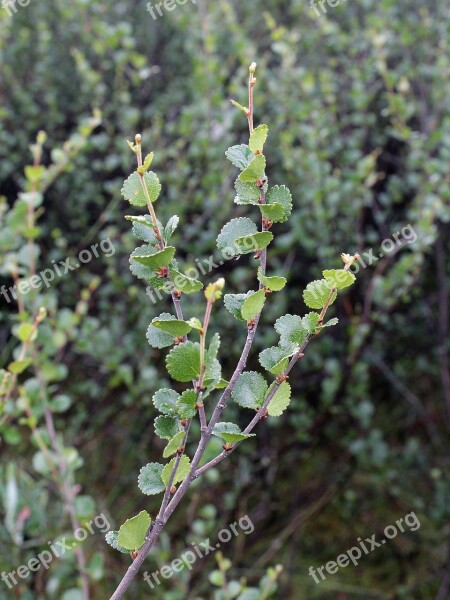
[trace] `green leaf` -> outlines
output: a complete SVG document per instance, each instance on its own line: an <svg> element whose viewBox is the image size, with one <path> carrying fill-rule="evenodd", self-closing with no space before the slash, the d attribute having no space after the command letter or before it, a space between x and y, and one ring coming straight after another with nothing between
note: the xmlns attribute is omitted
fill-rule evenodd
<svg viewBox="0 0 450 600"><path fill-rule="evenodd" d="M281 204L276 203L272 204L260 204L259 206L261 213L262 217L270 221L274 222L280 222L283 218L284 214L284 210Z"/></svg>
<svg viewBox="0 0 450 600"><path fill-rule="evenodd" d="M170 267L170 272L169 276L170 280L174 285L176 289L186 294L190 294L198 291L203 288L203 284L199 281L184 274Z"/></svg>
<svg viewBox="0 0 450 600"><path fill-rule="evenodd" d="M249 142L249 146L253 153L262 152L265 143L267 138L269 129L267 125L261 124L251 133Z"/></svg>
<svg viewBox="0 0 450 600"><path fill-rule="evenodd" d="M149 244L154 247L158 244L158 240L156 234L153 229L153 227L147 225L142 223L134 222L132 227L134 235L139 239Z"/></svg>
<svg viewBox="0 0 450 600"><path fill-rule="evenodd" d="M166 367L171 377L177 381L182 382L187 382L196 378L200 375L200 347L198 343L188 342L183 342L171 350L166 359Z"/></svg>
<svg viewBox="0 0 450 600"><path fill-rule="evenodd" d="M195 329L199 331L203 329L202 323L201 322L198 318L194 317L192 317L188 322L192 329Z"/></svg>
<svg viewBox="0 0 450 600"><path fill-rule="evenodd" d="M219 348L220 348L220 344L221 342L219 333L215 333L212 338L209 345L208 349L206 353L206 363L212 362L217 357Z"/></svg>
<svg viewBox="0 0 450 600"><path fill-rule="evenodd" d="M278 291L282 290L285 286L287 281L286 278L279 276L272 276L268 277L263 274L261 267L258 267L258 271L257 276L259 282L266 288L272 291Z"/></svg>
<svg viewBox="0 0 450 600"><path fill-rule="evenodd" d="M216 359L209 360L206 361L206 369L205 373L204 384L207 388L206 392L202 393L204 398L215 388L222 378L221 367L220 362Z"/></svg>
<svg viewBox="0 0 450 600"><path fill-rule="evenodd" d="M163 452L163 457L168 458L177 451L180 446L181 448L185 435L185 431L180 431L171 438Z"/></svg>
<svg viewBox="0 0 450 600"><path fill-rule="evenodd" d="M156 225L152 220L150 216L151 215L126 215L124 218L129 221L143 225L150 228L154 228Z"/></svg>
<svg viewBox="0 0 450 600"><path fill-rule="evenodd" d="M151 285L154 289L162 289L167 288L167 279L158 275L157 271L132 260L130 260L130 269L133 274L138 278L144 280Z"/></svg>
<svg viewBox="0 0 450 600"><path fill-rule="evenodd" d="M25 166L24 171L26 177L29 182L34 183L39 183L44 176L46 172L46 168L42 165L31 165L29 166Z"/></svg>
<svg viewBox="0 0 450 600"><path fill-rule="evenodd" d="M266 248L273 239L273 234L270 232L264 231L262 232L258 232L254 234L249 235L240 237L235 240L235 244L237 247L240 254L244 254L254 252Z"/></svg>
<svg viewBox="0 0 450 600"><path fill-rule="evenodd" d="M329 284L333 288L342 289L351 285L355 282L356 278L355 275L344 269L337 269L333 270L324 270L323 275L325 279Z"/></svg>
<svg viewBox="0 0 450 600"><path fill-rule="evenodd" d="M117 539L117 544L126 549L131 550L138 550L144 543L151 521L150 515L145 510L128 520L120 527Z"/></svg>
<svg viewBox="0 0 450 600"><path fill-rule="evenodd" d="M192 390L185 390L178 399L176 405L176 409L178 414L180 418L185 419L190 419L194 417L196 413L196 409L195 407L197 400L197 394Z"/></svg>
<svg viewBox="0 0 450 600"><path fill-rule="evenodd" d="M36 339L37 332L35 326L31 323L21 323L17 329L15 333L16 336L20 341L25 342L30 338L32 340Z"/></svg>
<svg viewBox="0 0 450 600"><path fill-rule="evenodd" d="M185 321L176 319L172 320L161 320L157 318L152 320L151 325L169 334L174 337L182 337L190 332L193 328Z"/></svg>
<svg viewBox="0 0 450 600"><path fill-rule="evenodd" d="M145 194L141 184L141 176L135 171L124 183L121 193L125 199L135 206L146 206L147 202ZM144 175L144 180L151 202L156 201L161 191L161 185L157 176L155 173L150 171Z"/></svg>
<svg viewBox="0 0 450 600"><path fill-rule="evenodd" d="M260 154L254 158L250 164L245 168L239 176L240 181L245 182L254 182L259 179L263 178L265 170L266 164L266 160L264 155Z"/></svg>
<svg viewBox="0 0 450 600"><path fill-rule="evenodd" d="M155 428L155 434L162 439L170 439L180 431L181 427L179 419L177 416L169 415L161 415L156 417L154 424Z"/></svg>
<svg viewBox="0 0 450 600"><path fill-rule="evenodd" d="M142 493L146 495L155 495L164 491L165 487L162 477L163 465L159 463L149 463L140 469L140 473L138 479L138 486Z"/></svg>
<svg viewBox="0 0 450 600"><path fill-rule="evenodd" d="M281 415L286 409L289 406L291 398L291 387L287 381L282 382L268 406L268 414L275 417Z"/></svg>
<svg viewBox="0 0 450 600"><path fill-rule="evenodd" d="M19 374L23 373L26 369L26 368L32 364L32 360L30 359L27 359L23 360L19 360L11 362L8 366L8 370L12 373L15 374Z"/></svg>
<svg viewBox="0 0 450 600"><path fill-rule="evenodd" d="M275 205L273 206L280 205L282 208L282 215L278 206L273 210L269 208L267 214L262 213L273 222L286 222L292 211L292 197L288 188L283 185L279 186L277 185L270 189L266 197L266 206Z"/></svg>
<svg viewBox="0 0 450 600"><path fill-rule="evenodd" d="M189 475L190 469L190 462L189 458L185 455L183 455L179 463L175 477L171 485L175 485L180 482L181 482ZM177 458L175 457L165 466L162 472L162 479L166 488L168 484Z"/></svg>
<svg viewBox="0 0 450 600"><path fill-rule="evenodd" d="M235 182L235 188L237 195L234 200L235 203L241 205L255 205L259 204L259 200L261 195L261 191L258 186L254 183L245 183L237 179Z"/></svg>
<svg viewBox="0 0 450 600"><path fill-rule="evenodd" d="M175 215L171 217L167 223L166 227L164 229L164 239L166 243L167 243L172 236L174 232L177 228L179 223L179 216Z"/></svg>
<svg viewBox="0 0 450 600"><path fill-rule="evenodd" d="M339 320L336 318L332 318L334 319L331 319L325 323L323 323L320 327L319 325L319 329L322 329L326 327L337 325Z"/></svg>
<svg viewBox="0 0 450 600"><path fill-rule="evenodd" d="M168 313L161 313L157 318L152 321L147 330L146 337L151 347L161 349L170 346L174 343L174 336L168 333L153 325L153 321L161 322L164 321L175 321L177 320L175 316Z"/></svg>
<svg viewBox="0 0 450 600"><path fill-rule="evenodd" d="M298 351L298 347L294 345L281 345L270 347L262 351L259 355L259 361L261 366L273 374L278 375L282 374L285 370L291 357Z"/></svg>
<svg viewBox="0 0 450 600"><path fill-rule="evenodd" d="M275 323L275 329L280 335L280 340L281 344L295 344L299 346L304 342L308 334L308 330L306 329L300 316L287 314L278 319Z"/></svg>
<svg viewBox="0 0 450 600"><path fill-rule="evenodd" d="M147 246L142 246L136 249L131 255L130 259L152 269L157 269L163 267L168 266L175 254L175 247L169 246L160 251L149 245Z"/></svg>
<svg viewBox="0 0 450 600"><path fill-rule="evenodd" d="M230 101L233 105L234 106L243 112L247 116L248 109L236 101L232 99L230 99Z"/></svg>
<svg viewBox="0 0 450 600"><path fill-rule="evenodd" d="M268 387L267 383L262 375L256 372L249 371L241 374L238 379L234 388L231 394L235 402L244 408L255 409L259 408L261 406L265 399Z"/></svg>
<svg viewBox="0 0 450 600"><path fill-rule="evenodd" d="M309 308L320 309L324 307L331 293L332 288L328 282L324 279L318 280L309 283L303 293L303 298L305 303ZM329 304L331 305L335 300L337 295L335 291Z"/></svg>
<svg viewBox="0 0 450 600"><path fill-rule="evenodd" d="M147 172L153 162L154 154L153 152L146 156L142 165L143 166L138 167L137 171L139 174L143 174Z"/></svg>
<svg viewBox="0 0 450 600"><path fill-rule="evenodd" d="M125 554L129 554L129 551L118 544L117 540L119 532L117 531L110 531L106 533L105 538L107 544L114 548L116 550L120 552Z"/></svg>
<svg viewBox="0 0 450 600"><path fill-rule="evenodd" d="M256 234L258 230L256 225L250 218L235 218L225 224L217 238L217 246L222 253L226 252L227 257L230 258L240 253L239 249L236 246L236 239Z"/></svg>
<svg viewBox="0 0 450 600"><path fill-rule="evenodd" d="M255 434L245 434L241 432L240 428L236 424L229 422L218 422L214 427L212 432L214 436L220 437L226 442L224 443L234 444L255 436Z"/></svg>
<svg viewBox="0 0 450 600"><path fill-rule="evenodd" d="M302 318L302 326L306 329L309 334L313 334L315 333L317 328L318 322L320 316L319 313L314 312L310 312Z"/></svg>
<svg viewBox="0 0 450 600"><path fill-rule="evenodd" d="M152 401L155 407L159 411L164 414L172 414L175 410L177 402L180 396L177 392L171 389L163 388L154 393Z"/></svg>
<svg viewBox="0 0 450 600"><path fill-rule="evenodd" d="M225 154L228 159L232 164L241 170L245 169L250 163L253 160L254 156L248 145L236 145L227 149Z"/></svg>
<svg viewBox="0 0 450 600"><path fill-rule="evenodd" d="M246 299L243 304L241 310L241 314L243 319L247 321L253 319L256 315L260 313L264 305L266 298L264 290L260 290L253 294Z"/></svg>
<svg viewBox="0 0 450 600"><path fill-rule="evenodd" d="M245 294L226 294L224 297L224 304L228 311L237 319L241 321L246 321L242 316L241 311L243 305L246 299L250 297L253 294L255 294L255 291L251 290Z"/></svg>

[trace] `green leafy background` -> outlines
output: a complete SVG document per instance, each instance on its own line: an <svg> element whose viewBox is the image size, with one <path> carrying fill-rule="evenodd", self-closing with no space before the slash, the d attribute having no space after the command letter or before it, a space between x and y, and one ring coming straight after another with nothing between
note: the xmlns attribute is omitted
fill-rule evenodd
<svg viewBox="0 0 450 600"><path fill-rule="evenodd" d="M448 265L450 204L449 13L445 0L347 0L318 18L307 2L273 0L189 2L153 22L143 2L33 1L10 18L0 8L0 177L2 202L11 204L22 187L24 166L30 163L29 146L41 128L49 134L42 163L49 164L51 149L61 145L97 107L104 117L69 166L45 194L38 239L40 269L109 236L117 251L73 271L45 292L50 318L42 328L46 377L53 390L57 424L71 450L70 460L81 488L77 509L80 520L104 512L114 529L143 509L154 515L161 497L142 496L135 486L140 467L162 454L165 442L154 434L154 391L172 386L164 367L164 351L149 346L144 335L152 319L172 310L168 297L153 305L127 266L134 242L124 215L131 213L119 193L133 166L126 140L140 130L163 187L157 213L163 224L176 212L181 222L172 239L186 268L215 251L215 239L226 221L249 213L233 203L236 171L223 155L229 146L247 142L246 119L227 99L246 104L247 64L256 60L255 121L271 127L264 151L272 184L289 186L293 199L293 217L275 226L278 235L270 247L270 273L288 277L288 286L269 300L247 371L259 369L258 352L279 342L272 323L283 314L298 314L302 289L325 269L339 268L339 252L382 252L381 242L411 224L418 239L360 271L356 284L329 309L340 323L316 339L290 378L293 402L279 419L267 419L228 461L202 479L180 507L147 564L150 572L179 555L190 542L215 537L220 529L249 512L256 527L252 535L235 537L223 550L232 563L231 578L257 585L269 565L284 565L276 597L298 599L435 599L448 561L450 486L449 469ZM0 572L15 569L69 528L57 494L23 424L1 430L0 505ZM324 565L350 547L414 510L422 528L400 535L355 566L342 569L318 587L308 575L308 567ZM15 598L79 600L76 572L70 555L36 577L20 581ZM94 598L107 598L130 561L95 535L85 543ZM151 592L156 599L223 598L204 574L215 567L211 556ZM245 324L224 313L212 326L221 333L225 377L230 375L245 337ZM239 293L257 287L251 254L220 268L227 281L225 293ZM11 363L16 342L10 332L15 308L0 298L1 367ZM1 223L0 256L22 250L14 242L21 215L12 224ZM79 292L95 277L101 278L81 321L75 316ZM226 417L245 429L247 412L233 405ZM185 315L197 315L199 295L184 296ZM26 371L19 377L31 398L37 395ZM150 594L148 586L138 578L132 593ZM0 283L13 285L3 268ZM206 283L219 275L217 271L201 279ZM217 437L210 454L222 447ZM19 515L30 514L17 529ZM0 597L11 598L5 586Z"/></svg>

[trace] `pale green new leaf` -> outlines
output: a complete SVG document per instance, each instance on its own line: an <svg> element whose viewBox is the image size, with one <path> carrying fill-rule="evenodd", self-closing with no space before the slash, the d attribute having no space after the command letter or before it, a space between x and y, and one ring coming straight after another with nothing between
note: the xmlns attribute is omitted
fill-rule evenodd
<svg viewBox="0 0 450 600"><path fill-rule="evenodd" d="M253 294L246 299L243 304L241 310L241 314L243 319L247 321L253 319L256 315L260 313L264 305L266 298L264 290L260 290Z"/></svg>
<svg viewBox="0 0 450 600"><path fill-rule="evenodd" d="M141 183L141 179L139 174L136 172L131 174L125 182L121 191L124 198L130 202L134 206L147 206L147 200ZM153 171L144 174L144 180L149 196L151 202L156 201L161 191L161 185L157 176Z"/></svg>
<svg viewBox="0 0 450 600"><path fill-rule="evenodd" d="M176 319L172 320L161 320L157 318L152 320L151 325L169 334L174 337L182 337L190 332L193 328L185 321Z"/></svg>
<svg viewBox="0 0 450 600"><path fill-rule="evenodd" d="M282 382L268 406L268 412L269 416L280 416L286 409L289 405L291 400L291 387L287 381ZM276 384L272 384L272 386Z"/></svg>
<svg viewBox="0 0 450 600"><path fill-rule="evenodd" d="M23 360L17 360L10 363L9 362L8 369L9 371L14 374L20 374L24 372L32 363L32 359L25 359Z"/></svg>
<svg viewBox="0 0 450 600"><path fill-rule="evenodd" d="M265 143L267 138L269 129L267 125L261 124L251 133L249 142L249 146L253 153L262 152Z"/></svg>
<svg viewBox="0 0 450 600"><path fill-rule="evenodd" d="M151 521L150 515L145 510L128 520L120 527L117 539L117 544L126 549L130 550L137 550L142 546L145 540Z"/></svg>
<svg viewBox="0 0 450 600"><path fill-rule="evenodd" d="M263 217L275 223L280 222L287 219L284 218L285 214L285 209L281 204L277 203L271 204L260 204L259 206L262 216Z"/></svg>
<svg viewBox="0 0 450 600"><path fill-rule="evenodd" d="M332 289L329 283L324 279L318 280L309 283L303 293L303 298L305 303L309 308L320 309L324 307L330 296ZM335 291L332 296L329 305L330 305L335 301L337 293Z"/></svg>
<svg viewBox="0 0 450 600"><path fill-rule="evenodd" d="M138 486L142 493L146 495L154 495L160 493L166 488L162 478L163 465L159 463L149 463L140 469L140 473L138 479Z"/></svg>
<svg viewBox="0 0 450 600"><path fill-rule="evenodd" d="M224 304L228 311L237 319L241 321L246 321L242 316L241 311L243 305L246 299L250 297L253 294L255 294L255 291L251 290L245 294L226 294L224 297Z"/></svg>
<svg viewBox="0 0 450 600"><path fill-rule="evenodd" d="M190 462L189 458L185 455L183 455L179 463L175 477L171 485L175 485L180 482L181 482L188 476L190 469ZM162 474L162 479L166 488L168 484L177 459L175 456L163 469Z"/></svg>
<svg viewBox="0 0 450 600"><path fill-rule="evenodd" d="M161 415L157 416L154 422L155 434L162 439L166 439L169 440L181 430L180 422L178 417L173 415Z"/></svg>
<svg viewBox="0 0 450 600"><path fill-rule="evenodd" d="M155 407L159 411L164 414L173 414L175 411L176 403L180 396L177 392L171 389L163 388L154 393L152 401Z"/></svg>
<svg viewBox="0 0 450 600"><path fill-rule="evenodd" d="M260 407L264 401L268 387L267 383L262 375L256 372L249 371L241 374L238 379L234 388L231 394L236 403L245 408L256 409Z"/></svg>
<svg viewBox="0 0 450 600"><path fill-rule="evenodd" d="M272 291L278 291L282 290L285 286L287 281L286 278L279 276L267 276L263 274L261 267L258 267L257 277L259 282L268 289Z"/></svg>
<svg viewBox="0 0 450 600"><path fill-rule="evenodd" d="M254 252L261 250L265 248L269 245L273 238L273 234L271 232L264 231L245 236L240 237L235 240L235 244L240 254L244 254Z"/></svg>
<svg viewBox="0 0 450 600"><path fill-rule="evenodd" d="M248 109L236 101L232 99L230 99L230 101L233 105L234 106L243 112L244 112L245 115L247 115Z"/></svg>
<svg viewBox="0 0 450 600"><path fill-rule="evenodd" d="M152 269L157 269L163 267L168 266L174 257L175 253L175 248L170 246L167 247L162 250L159 250L149 245L147 246L142 246L133 251L130 257L132 260Z"/></svg>
<svg viewBox="0 0 450 600"><path fill-rule="evenodd" d="M306 329L309 334L313 334L316 332L318 324L319 317L320 317L319 313L313 312L306 314L302 319L302 326Z"/></svg>
<svg viewBox="0 0 450 600"><path fill-rule="evenodd" d="M190 294L198 291L202 289L203 285L201 282L182 273L173 268L170 268L170 274L169 276L170 280L174 285L176 289L186 294Z"/></svg>
<svg viewBox="0 0 450 600"><path fill-rule="evenodd" d="M110 530L112 531L107 532L105 536L105 540L107 543L109 545L120 552L124 554L129 554L129 550L126 549L121 546L117 543L117 540L119 532L118 531L114 531Z"/></svg>
<svg viewBox="0 0 450 600"><path fill-rule="evenodd" d="M349 286L353 284L356 279L355 275L344 269L336 269L332 270L324 270L323 275L325 279L329 284L333 288L342 289Z"/></svg>
<svg viewBox="0 0 450 600"><path fill-rule="evenodd" d="M256 156L248 166L242 172L239 176L240 181L245 182L254 182L258 180L263 178L265 170L266 165L266 161L265 156L261 154Z"/></svg>
<svg viewBox="0 0 450 600"><path fill-rule="evenodd" d="M163 458L167 458L174 454L182 445L185 435L185 431L180 431L172 437L164 450L163 454Z"/></svg>
<svg viewBox="0 0 450 600"><path fill-rule="evenodd" d="M196 413L196 409L195 407L197 400L197 394L192 390L185 390L178 399L176 405L176 410L178 414L181 419L190 419L194 417Z"/></svg>
<svg viewBox="0 0 450 600"><path fill-rule="evenodd" d="M188 342L183 342L172 349L166 358L166 367L171 377L177 381L182 382L187 382L196 378L200 375L200 347L198 343Z"/></svg>

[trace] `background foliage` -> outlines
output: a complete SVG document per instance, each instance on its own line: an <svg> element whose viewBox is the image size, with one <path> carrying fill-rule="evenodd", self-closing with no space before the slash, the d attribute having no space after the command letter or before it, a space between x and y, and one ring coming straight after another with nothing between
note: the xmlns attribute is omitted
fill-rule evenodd
<svg viewBox="0 0 450 600"><path fill-rule="evenodd" d="M128 270L128 256L133 247L119 188L134 165L125 141L141 130L144 142L157 152L154 164L164 186L158 211L161 221L176 211L184 225L179 242L186 268L211 255L218 230L235 214L232 166L224 159L225 148L245 138L245 121L226 99L233 97L244 104L247 65L257 59L256 119L271 125L267 155L272 184L286 183L294 196L294 213L272 251L272 261L291 283L268 308L249 367L258 369L257 352L276 341L271 323L281 314L298 311L301 289L346 250L379 254L381 242L410 223L418 239L361 270L356 287L333 309L341 323L316 341L291 379L295 401L281 419L263 425L254 438L192 492L178 512L151 563L161 564L177 556L192 538L202 540L248 511L256 527L253 535L235 539L223 553L232 561L231 577L257 583L269 565L282 563L278 598L436 598L448 559L450 483L449 473L450 379L448 361L448 260L450 204L449 15L445 0L350 0L318 18L307 4L292 0L189 2L153 22L143 2L41 1L21 9L11 18L0 10L1 95L0 176L4 207L11 206L24 185L23 171L38 130L46 130L43 164L59 159L51 150L62 145L97 108L103 119L45 194L38 239L40 269L109 236L117 249L114 256L96 260L61 279L44 294L49 317L41 339L51 394L66 396L56 421L67 445L75 448L84 465L75 473L85 502L79 518L104 512L113 526L151 504L135 490L138 468L162 449L151 425L156 412L150 398L166 377L161 353L148 347L144 333L151 319L167 308L170 298L154 306ZM0 567L7 572L28 560L46 540L63 535L65 524L55 487L40 474L28 428L20 420L20 407L11 407L9 425L2 428ZM353 545L357 537L375 533L413 509L422 521L418 532L401 535L355 568L344 569L317 587L307 573L309 565L322 565ZM99 534L84 545L95 577L93 598L106 598L129 560L107 547ZM22 583L14 598L53 599L78 586L71 558L54 564L50 572ZM213 559L154 591L155 598L212 598L214 591L204 572L216 568ZM18 340L10 334L17 308L0 298L1 367L10 363ZM216 326L230 353L223 359L232 370L245 332L227 312ZM223 266L228 291L239 291L249 277L249 257ZM12 223L1 221L2 264L21 248ZM89 287L94 277L97 281L79 319L80 291ZM29 507L21 535L15 535L18 516ZM34 385L26 371L19 379L24 388ZM8 492L15 484L20 494L14 505ZM12 284L7 268L2 270L0 283ZM149 589L142 580L134 587L143 593Z"/></svg>

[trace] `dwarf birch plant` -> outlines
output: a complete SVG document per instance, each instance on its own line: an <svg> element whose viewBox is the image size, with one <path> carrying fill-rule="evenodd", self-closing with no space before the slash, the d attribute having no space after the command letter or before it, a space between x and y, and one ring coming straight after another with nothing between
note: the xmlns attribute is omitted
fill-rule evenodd
<svg viewBox="0 0 450 600"><path fill-rule="evenodd" d="M276 320L275 329L279 336L279 345L263 350L259 356L261 372L245 370L264 305L286 286L286 279L278 274L268 274L267 257L277 223L288 221L292 208L292 198L287 186L269 186L264 151L269 129L265 124L253 127L253 98L256 64L249 67L248 108L231 101L248 118L249 142L228 148L225 155L239 171L235 184L235 204L248 206L249 214L260 216L260 229L250 217L235 218L225 224L217 238L217 247L226 257L254 254L258 289L235 294L224 294L225 282L222 278L206 286L203 292L205 306L203 316L184 317L181 300L184 294L201 293L203 282L183 274L176 259L176 249L171 243L171 237L178 224L178 216L171 217L165 227L157 218L155 204L162 190L157 174L150 170L154 153L143 158L141 136L137 135L131 147L137 159L137 168L125 182L121 193L132 206L146 208L150 214L126 217L132 224L133 234L144 243L131 253L130 268L134 275L155 288L170 291L175 314L162 313L150 323L146 338L153 348L169 348L165 365L173 381L190 385L182 392L164 388L154 393L153 402L160 414L155 420L154 433L166 442L162 462L150 462L141 468L138 479L139 490L146 495L162 494L161 510L152 518L146 510L126 521L119 530L107 534L107 542L120 552L131 553L133 561L110 600L117 600L122 597L169 519L194 480L229 456L239 445L255 435L254 430L262 419L279 417L288 407L291 399L289 373L302 357L309 342L326 328L337 324L337 319L325 320L329 307L335 302L338 292L352 284L356 278L349 270L356 257L342 253L344 268L323 271L323 278L309 283L303 293L304 303L312 311L303 316L287 314ZM221 310L227 310L242 323L246 338L239 361L229 379L224 378L219 357L220 341L218 334L209 335L210 321ZM248 424L243 431L234 423L225 421L224 413L230 400L251 413ZM194 455L190 458L185 451L193 419L199 419L201 433ZM215 458L199 466L212 435L221 438L224 448Z"/></svg>

